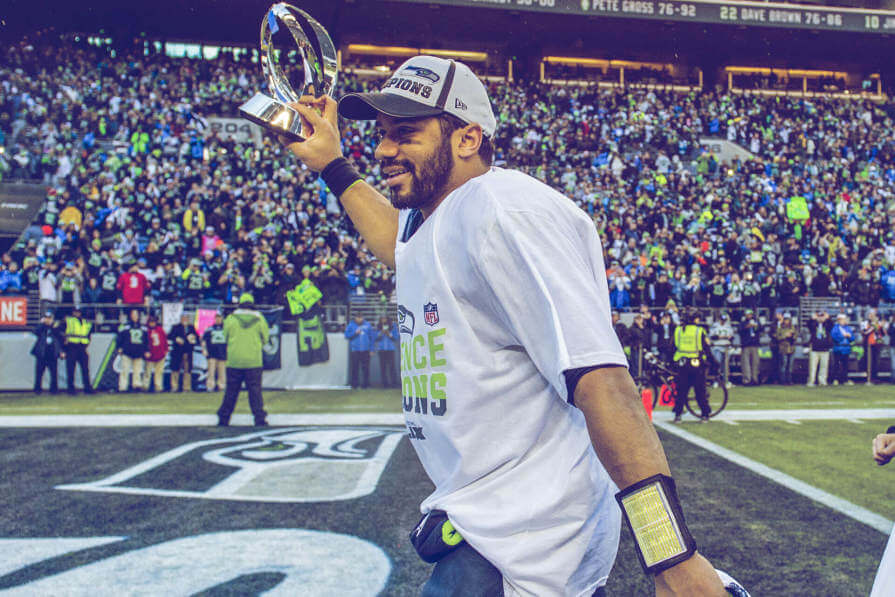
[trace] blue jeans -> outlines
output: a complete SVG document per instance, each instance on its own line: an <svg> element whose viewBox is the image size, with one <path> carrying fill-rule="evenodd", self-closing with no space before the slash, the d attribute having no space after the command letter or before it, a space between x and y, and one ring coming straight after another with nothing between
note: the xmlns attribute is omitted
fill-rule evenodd
<svg viewBox="0 0 895 597"><path fill-rule="evenodd" d="M781 353L781 363L779 381L782 384L792 384L792 370L794 354L785 354Z"/></svg>
<svg viewBox="0 0 895 597"><path fill-rule="evenodd" d="M503 579L500 571L464 541L458 548L450 552L435 564L432 574L421 590L420 597L503 597ZM605 597L605 587L600 587L594 592L594 597Z"/></svg>

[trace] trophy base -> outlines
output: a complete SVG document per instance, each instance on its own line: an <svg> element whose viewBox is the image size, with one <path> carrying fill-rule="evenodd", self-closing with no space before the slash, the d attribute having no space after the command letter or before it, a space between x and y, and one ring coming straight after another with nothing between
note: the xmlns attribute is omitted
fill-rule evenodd
<svg viewBox="0 0 895 597"><path fill-rule="evenodd" d="M300 113L287 105L262 93L257 93L238 108L243 117L277 135L282 136L292 141L304 141L305 137L302 133L302 119Z"/></svg>

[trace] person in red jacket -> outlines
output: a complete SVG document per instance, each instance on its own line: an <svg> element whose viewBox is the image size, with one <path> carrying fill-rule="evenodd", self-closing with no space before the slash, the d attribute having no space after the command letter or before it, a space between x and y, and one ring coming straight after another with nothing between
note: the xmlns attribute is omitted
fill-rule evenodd
<svg viewBox="0 0 895 597"><path fill-rule="evenodd" d="M158 322L158 318L150 313L147 323L149 335L148 350L149 355L146 360L146 379L144 385L148 392L150 379L154 379L154 392L162 392L164 388L163 381L163 377L165 361L168 351L168 340L165 332L163 328Z"/></svg>
<svg viewBox="0 0 895 597"><path fill-rule="evenodd" d="M150 286L146 276L138 271L138 265L135 263L130 266L129 271L122 273L119 277L116 287L118 291L118 303L126 305L145 305Z"/></svg>

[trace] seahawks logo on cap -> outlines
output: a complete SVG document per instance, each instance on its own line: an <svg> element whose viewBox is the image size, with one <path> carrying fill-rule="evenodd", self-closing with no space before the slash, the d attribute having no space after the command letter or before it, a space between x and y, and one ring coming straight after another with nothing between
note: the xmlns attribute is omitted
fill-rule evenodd
<svg viewBox="0 0 895 597"><path fill-rule="evenodd" d="M423 67L410 65L405 67L401 72L413 76L415 76L429 80L433 83L437 83L440 79L439 75L430 69Z"/></svg>

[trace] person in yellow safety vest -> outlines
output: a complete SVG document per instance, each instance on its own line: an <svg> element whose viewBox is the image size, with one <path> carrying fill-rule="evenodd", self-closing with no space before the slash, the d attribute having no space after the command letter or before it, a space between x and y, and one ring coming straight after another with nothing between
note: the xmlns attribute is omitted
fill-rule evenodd
<svg viewBox="0 0 895 597"><path fill-rule="evenodd" d="M75 386L75 368L77 364L80 368L83 391L88 394L93 393L89 373L89 366L87 349L92 331L92 323L81 316L81 309L76 304L71 313L66 319L66 325L64 341L65 346L62 357L66 359L66 368L68 393L73 395L76 393Z"/></svg>
<svg viewBox="0 0 895 597"><path fill-rule="evenodd" d="M706 423L709 419L710 409L707 398L706 368L708 364L707 355L709 343L707 331L699 324L698 314L693 310L688 310L684 315L684 322L675 329L674 336L675 351L673 359L677 367L677 374L675 380L675 403L673 409L675 423L680 422L683 411L691 386L694 390L701 413L700 421Z"/></svg>

